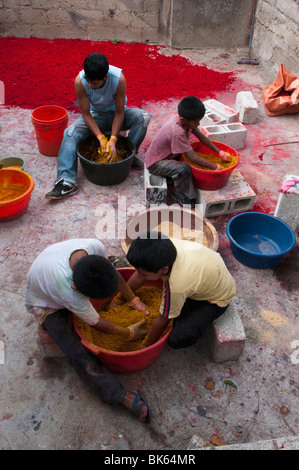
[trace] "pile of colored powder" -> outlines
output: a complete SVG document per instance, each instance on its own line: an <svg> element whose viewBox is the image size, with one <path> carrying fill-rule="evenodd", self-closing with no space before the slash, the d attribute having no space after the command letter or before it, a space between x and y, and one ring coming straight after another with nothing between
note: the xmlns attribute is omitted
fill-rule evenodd
<svg viewBox="0 0 299 470"><path fill-rule="evenodd" d="M70 111L79 111L74 90L74 79L83 67L85 57L94 52L100 52L107 56L110 64L122 69L127 81L127 106L132 107L141 107L148 102L166 101L172 99L179 99L188 95L196 95L201 99L216 98L217 93L230 89L236 78L236 72L220 72L212 70L203 65L194 64L191 60L178 54L170 55L163 54L167 47L155 46L139 43L114 43L110 41L95 42L76 39L52 39L0 37L0 56L1 78L5 86L5 104L30 109L43 105L54 104L64 107Z"/></svg>
<svg viewBox="0 0 299 470"><path fill-rule="evenodd" d="M4 202L16 199L17 198L26 192L28 188L24 185L20 183L1 183L0 186L0 202Z"/></svg>
<svg viewBox="0 0 299 470"><path fill-rule="evenodd" d="M159 314L159 309L162 298L162 289L152 286L142 286L136 293L144 304L148 307L149 315L146 315L139 311L131 308L124 302L117 306L106 311L101 309L99 313L101 317L119 326L126 327L139 321L145 319L145 323L141 328L149 331L155 320ZM91 342L95 345L107 350L121 352L134 351L144 349L145 338L137 341L129 341L117 335L109 335L101 332L93 328L78 318L77 324L80 331L84 338ZM116 299L120 299L120 294L117 294ZM103 304L103 308L108 307Z"/></svg>
<svg viewBox="0 0 299 470"><path fill-rule="evenodd" d="M232 159L231 160L230 162L222 160L221 158L216 156L212 154L207 155L199 152L195 152L196 155L201 158L209 162L213 163L217 165L219 164L225 169L229 168L235 165L237 161L238 157L235 155L230 155ZM192 166L200 169L213 171L215 171L211 169L197 164L193 162L185 155L185 159L188 164Z"/></svg>

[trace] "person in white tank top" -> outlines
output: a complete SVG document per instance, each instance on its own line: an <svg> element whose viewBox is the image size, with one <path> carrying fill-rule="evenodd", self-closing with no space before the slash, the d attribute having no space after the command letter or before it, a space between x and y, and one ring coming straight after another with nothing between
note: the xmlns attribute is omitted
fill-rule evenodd
<svg viewBox="0 0 299 470"><path fill-rule="evenodd" d="M85 58L83 70L75 78L75 89L82 116L65 130L63 140L59 151L57 163L57 175L53 190L44 195L49 199L60 199L73 194L77 192L77 156L76 151L78 143L85 139L89 135L94 134L99 141L103 143L103 130L111 130L111 136L107 146L113 162L116 155L116 141L121 130L129 130L128 137L135 147L136 155L145 137L150 120L149 114L144 110L137 108L127 108L126 103L126 80L121 69L110 65L106 56L95 52ZM132 167L136 169L143 169L143 162L134 155Z"/></svg>

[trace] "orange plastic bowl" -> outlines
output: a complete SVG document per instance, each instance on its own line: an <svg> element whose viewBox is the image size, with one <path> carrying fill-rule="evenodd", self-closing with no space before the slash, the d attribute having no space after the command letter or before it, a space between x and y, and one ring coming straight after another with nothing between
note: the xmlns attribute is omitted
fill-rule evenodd
<svg viewBox="0 0 299 470"><path fill-rule="evenodd" d="M229 177L232 172L237 166L239 162L239 158L237 158L237 162L232 166L223 170L216 172L212 170L206 170L200 169L190 164L193 177L194 186L199 189L208 190L217 190L223 188L227 184ZM219 158L219 164L221 164L221 160L216 153L211 150L200 142L198 141L190 143L195 152L199 152L205 155L208 155L212 153L215 157ZM225 144L219 142L213 141L213 142L219 150L222 150L238 157L238 154L236 150ZM186 161L185 154L181 154L181 160L188 164L190 163Z"/></svg>
<svg viewBox="0 0 299 470"><path fill-rule="evenodd" d="M8 221L13 220L23 215L27 211L31 197L32 192L34 188L34 182L31 176L27 173L19 169L15 168L11 168L7 167L0 170L0 184L6 183L20 183L27 187L27 191L20 196L14 199L8 200L0 203L0 222Z"/></svg>
<svg viewBox="0 0 299 470"><path fill-rule="evenodd" d="M126 374L137 372L143 370L151 365L160 357L166 346L171 329L156 343L148 347L138 351L122 352L117 352L104 349L95 345L85 338L84 337L78 327L77 321L77 317L73 314L73 322L75 330L81 339L81 343L91 352L98 357L101 362L110 370L117 373ZM117 270L122 274L125 280L128 280L135 271L135 268L118 268ZM163 284L162 280L156 281L149 281L144 285L153 285L162 288ZM98 310L103 301L90 299L93 305Z"/></svg>

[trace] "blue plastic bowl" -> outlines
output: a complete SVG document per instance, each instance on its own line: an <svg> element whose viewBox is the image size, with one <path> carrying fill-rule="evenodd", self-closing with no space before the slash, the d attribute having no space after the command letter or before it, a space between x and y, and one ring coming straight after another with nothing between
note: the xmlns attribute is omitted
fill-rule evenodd
<svg viewBox="0 0 299 470"><path fill-rule="evenodd" d="M268 214L257 212L244 212L233 217L227 224L226 231L228 237L230 241L230 246L232 253L237 260L243 264L250 267L260 269L270 268L276 266L282 259L282 258L294 248L296 242L296 238L292 229L284 222L278 218Z"/></svg>

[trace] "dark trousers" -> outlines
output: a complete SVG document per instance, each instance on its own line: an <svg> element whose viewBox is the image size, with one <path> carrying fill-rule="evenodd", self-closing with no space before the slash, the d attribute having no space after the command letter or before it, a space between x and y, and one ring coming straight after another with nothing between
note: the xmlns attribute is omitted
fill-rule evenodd
<svg viewBox="0 0 299 470"><path fill-rule="evenodd" d="M43 327L61 349L70 364L76 371L80 378L104 401L111 404L116 404L121 402L124 398L126 394L125 388L114 377L106 367L98 360L96 356L87 350L81 343L80 339L73 326L72 319L72 314L69 310L66 309L55 312L47 316L42 325Z"/></svg>
<svg viewBox="0 0 299 470"><path fill-rule="evenodd" d="M195 344L202 333L207 326L224 313L227 307L220 307L215 304L212 304L206 301L198 301L188 298L183 307L180 316L173 320L173 327L169 337L169 343L172 348L184 348Z"/></svg>

